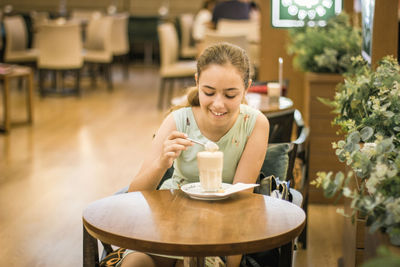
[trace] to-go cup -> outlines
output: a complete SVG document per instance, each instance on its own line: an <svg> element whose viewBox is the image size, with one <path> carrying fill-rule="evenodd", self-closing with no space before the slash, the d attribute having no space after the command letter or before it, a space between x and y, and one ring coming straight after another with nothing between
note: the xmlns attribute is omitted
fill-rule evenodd
<svg viewBox="0 0 400 267"><path fill-rule="evenodd" d="M197 153L197 157L199 173L200 182L202 189L206 192L214 192L218 191L221 187L222 183L223 157L223 152L219 151L212 152L208 151L202 151Z"/></svg>

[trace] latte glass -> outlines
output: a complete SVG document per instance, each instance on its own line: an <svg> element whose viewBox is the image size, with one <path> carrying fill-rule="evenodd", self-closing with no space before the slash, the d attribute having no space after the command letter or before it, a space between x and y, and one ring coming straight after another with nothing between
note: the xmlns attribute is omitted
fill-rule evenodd
<svg viewBox="0 0 400 267"><path fill-rule="evenodd" d="M197 155L200 182L201 186L205 192L214 192L218 191L221 187L222 183L223 157L223 152L219 151L212 152L208 151L200 151Z"/></svg>

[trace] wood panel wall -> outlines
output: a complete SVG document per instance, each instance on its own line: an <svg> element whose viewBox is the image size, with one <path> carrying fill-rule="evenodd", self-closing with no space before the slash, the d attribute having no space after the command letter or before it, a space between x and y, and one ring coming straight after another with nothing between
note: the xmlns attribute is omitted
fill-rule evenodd
<svg viewBox="0 0 400 267"><path fill-rule="evenodd" d="M271 17L270 0L265 0L263 1L259 1L260 4L262 21L261 28L261 49L260 53L261 55L259 75L260 80L273 80L278 79L278 58L282 57L284 61L283 68L283 78L289 80L289 86L288 97L294 101L294 107L298 109L302 112L304 112L304 73L294 68L292 64L294 57L287 55L288 30L284 29L272 28L271 23ZM352 14L353 12L353 0L344 0L343 8L347 13Z"/></svg>

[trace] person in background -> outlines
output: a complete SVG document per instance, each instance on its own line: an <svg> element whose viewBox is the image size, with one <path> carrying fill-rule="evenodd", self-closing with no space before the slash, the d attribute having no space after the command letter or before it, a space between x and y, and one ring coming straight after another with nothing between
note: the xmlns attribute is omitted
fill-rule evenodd
<svg viewBox="0 0 400 267"><path fill-rule="evenodd" d="M227 0L229 1L224 1L217 4L214 9L213 11L212 18L212 22L215 29L216 27L219 19L223 19L244 20L248 20L250 17L250 5L248 0Z"/></svg>
<svg viewBox="0 0 400 267"><path fill-rule="evenodd" d="M182 185L199 181L199 176L196 157L198 152L204 150L201 146L193 144L187 137L204 142L211 141L217 144L220 151L224 152L222 182L232 184L240 182L247 183L255 183L263 163L268 145L269 123L266 117L259 111L244 104L245 96L251 84L249 59L246 53L242 48L226 43L220 43L207 47L197 60L197 72L195 76L196 85L188 94L188 103L182 107L178 107L165 118L155 136L138 174L134 178L129 187L129 191L147 190L155 190L168 169L173 165L174 171L171 178L164 181L159 189L177 189ZM127 250L122 260L116 267L139 266L183 266L182 257L148 254ZM227 256L227 267L239 267L242 255ZM206 266L214 266L215 260L220 261L220 257L206 257Z"/></svg>
<svg viewBox="0 0 400 267"><path fill-rule="evenodd" d="M259 5L254 1L251 1L250 4L250 11L249 16L250 20L256 21L259 22L261 17Z"/></svg>
<svg viewBox="0 0 400 267"><path fill-rule="evenodd" d="M197 42L202 40L207 29L212 28L211 19L212 21L212 12L215 6L216 2L216 0L208 0L204 1L203 6L196 15L194 19L192 31L192 35L193 39Z"/></svg>

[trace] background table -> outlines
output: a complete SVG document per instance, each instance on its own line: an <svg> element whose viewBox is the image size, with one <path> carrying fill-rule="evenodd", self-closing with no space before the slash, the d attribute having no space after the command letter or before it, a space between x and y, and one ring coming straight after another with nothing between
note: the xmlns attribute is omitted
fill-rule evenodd
<svg viewBox="0 0 400 267"><path fill-rule="evenodd" d="M0 74L0 80L3 80L4 85L3 86L3 120L4 126L0 129L7 133L9 132L11 123L10 122L10 87L9 89L10 80L16 78L26 78L27 80L26 103L27 119L27 123L32 123L33 119L33 73L30 67L26 67L13 65L10 72L4 74Z"/></svg>
<svg viewBox="0 0 400 267"><path fill-rule="evenodd" d="M279 98L279 105L271 105L269 98L267 94L255 93L247 93L246 98L248 105L259 110L263 113L268 113L285 110L289 109L293 107L293 102L290 98L281 96Z"/></svg>
<svg viewBox="0 0 400 267"><path fill-rule="evenodd" d="M301 233L305 222L305 214L303 210L292 203L257 194L245 193L238 193L225 200L213 201L194 200L190 198L180 190L160 190L152 191L135 192L117 195L98 200L89 205L83 212L84 235L86 230L92 236L104 242L118 246L145 252L173 255L199 257L200 264L203 256L219 256L258 252L280 247L286 253L281 266L291 266L292 241ZM84 264L94 266L96 255L88 255L87 244L97 245L97 241L89 241L87 234L84 238Z"/></svg>

